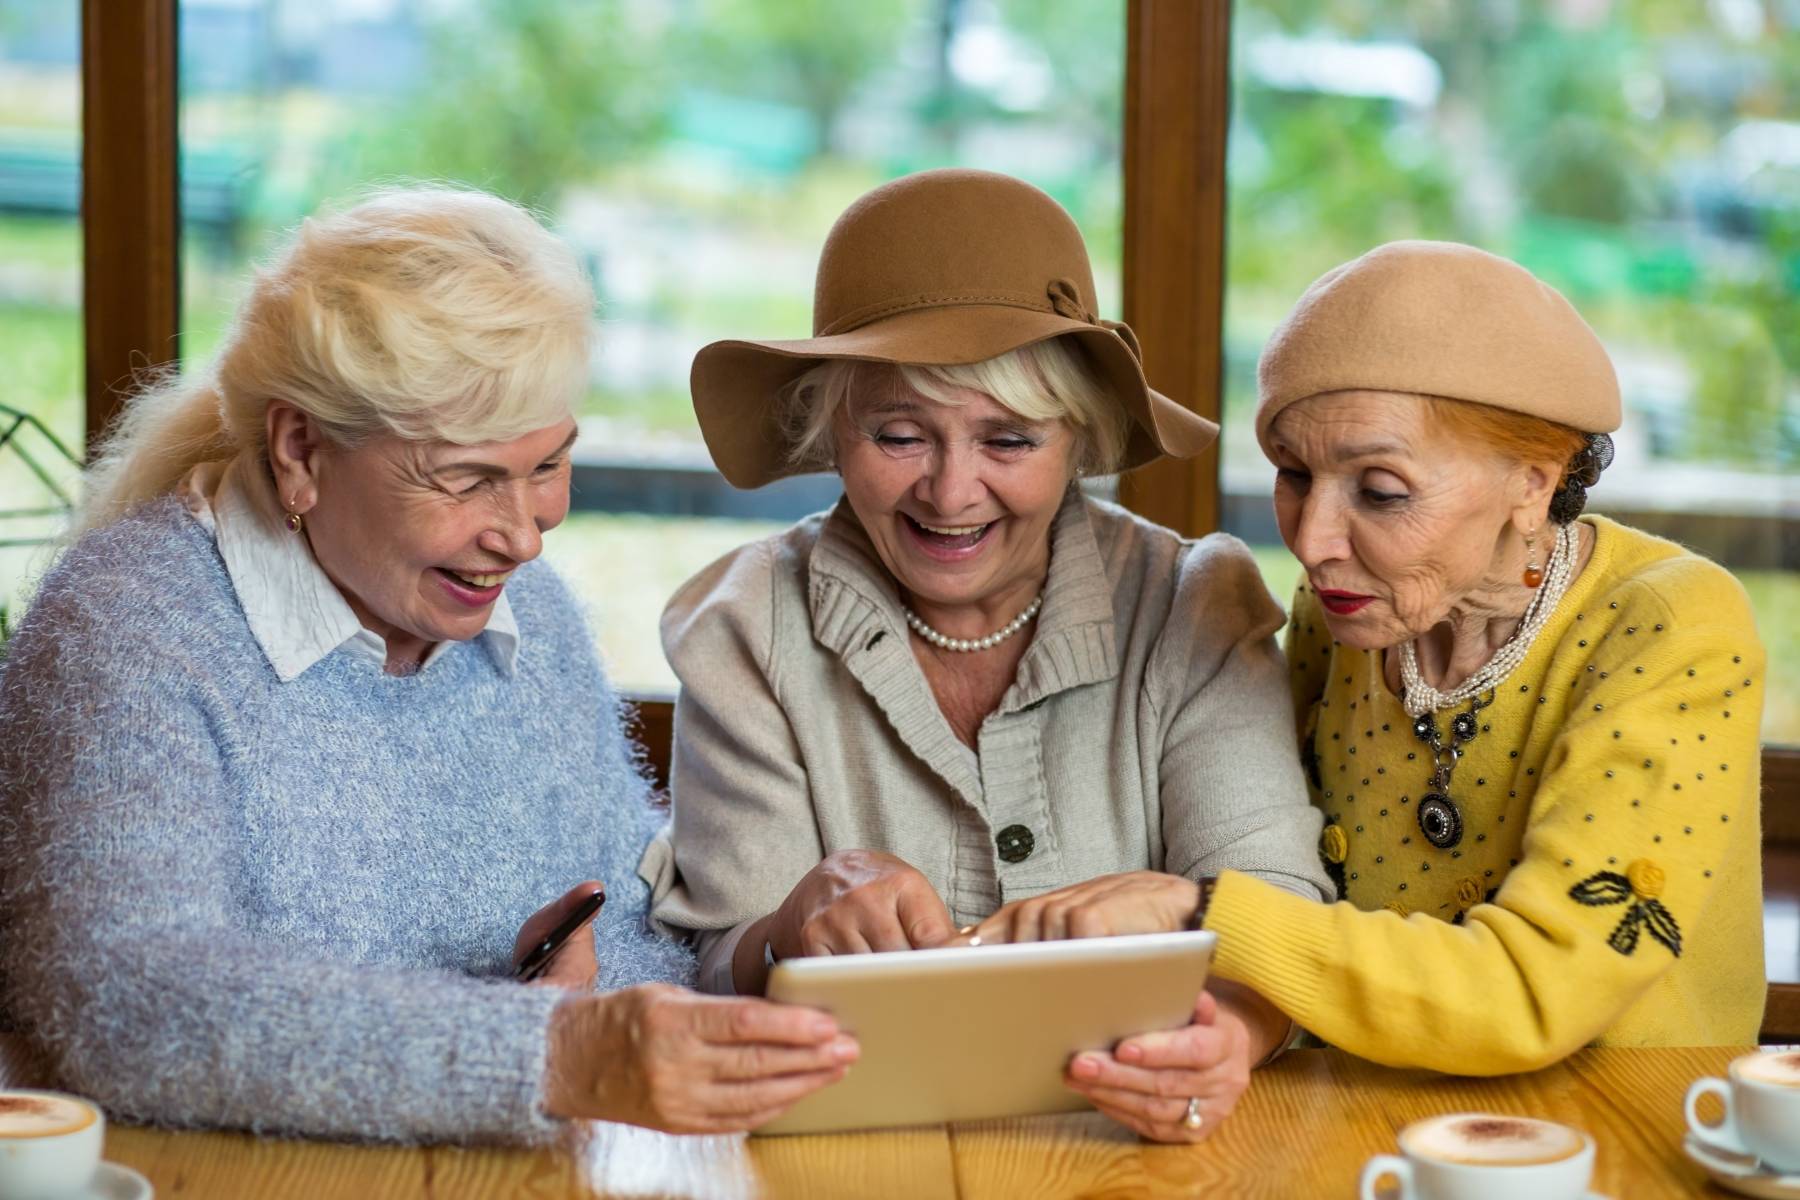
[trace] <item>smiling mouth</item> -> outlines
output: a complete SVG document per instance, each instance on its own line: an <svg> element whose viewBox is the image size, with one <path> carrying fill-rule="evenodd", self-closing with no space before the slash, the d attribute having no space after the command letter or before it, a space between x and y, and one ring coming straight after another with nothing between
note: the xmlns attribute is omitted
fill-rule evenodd
<svg viewBox="0 0 1800 1200"><path fill-rule="evenodd" d="M997 523L991 521L983 524L946 526L927 524L907 514L901 513L903 517L915 535L929 546L945 550L968 550L980 544Z"/></svg>
<svg viewBox="0 0 1800 1200"><path fill-rule="evenodd" d="M504 582L510 576L511 570L497 572L479 573L463 572L448 568L440 568L446 575L472 588L483 589L495 586Z"/></svg>

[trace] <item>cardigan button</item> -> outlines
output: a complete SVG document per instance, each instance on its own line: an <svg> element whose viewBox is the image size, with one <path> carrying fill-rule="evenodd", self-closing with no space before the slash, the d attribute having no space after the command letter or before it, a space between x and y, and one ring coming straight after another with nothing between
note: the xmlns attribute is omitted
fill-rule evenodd
<svg viewBox="0 0 1800 1200"><path fill-rule="evenodd" d="M1035 838L1029 828L1019 823L1003 828L995 838L1000 859L1008 863L1019 863L1029 857L1035 848Z"/></svg>

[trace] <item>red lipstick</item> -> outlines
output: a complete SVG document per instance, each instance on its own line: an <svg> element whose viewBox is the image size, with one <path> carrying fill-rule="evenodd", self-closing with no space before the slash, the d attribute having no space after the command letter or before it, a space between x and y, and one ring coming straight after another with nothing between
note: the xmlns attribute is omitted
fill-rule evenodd
<svg viewBox="0 0 1800 1200"><path fill-rule="evenodd" d="M1317 595L1327 611L1335 615L1349 615L1355 613L1374 600L1374 596L1331 589L1317 589Z"/></svg>

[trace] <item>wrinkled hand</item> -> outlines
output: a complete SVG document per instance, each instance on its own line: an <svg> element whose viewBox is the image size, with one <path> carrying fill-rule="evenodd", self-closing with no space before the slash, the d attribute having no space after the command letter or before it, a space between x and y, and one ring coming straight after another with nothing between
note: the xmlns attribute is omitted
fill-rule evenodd
<svg viewBox="0 0 1800 1200"><path fill-rule="evenodd" d="M716 1133L749 1130L774 1118L804 1096L843 1077L860 1050L827 1013L755 999L708 997L667 985L644 985L602 995L572 998L558 1007L552 1017L545 1108L553 1116L619 1121L672 1133Z"/></svg>
<svg viewBox="0 0 1800 1200"><path fill-rule="evenodd" d="M989 917L950 940L951 945L1049 941L1184 930L1198 903L1198 885L1183 877L1147 870L1099 877L1004 906Z"/></svg>
<svg viewBox="0 0 1800 1200"><path fill-rule="evenodd" d="M585 991L592 989L599 973L591 918L569 938L554 954L547 969L527 986L557 987ZM595 891L604 892L604 883L589 880L576 885L557 900L540 909L524 922L517 936L511 962L516 968L528 952L560 924L564 917Z"/></svg>
<svg viewBox="0 0 1800 1200"><path fill-rule="evenodd" d="M1243 1021L1206 991L1196 1001L1193 1022L1180 1030L1151 1032L1125 1039L1111 1052L1084 1052L1075 1056L1065 1074L1066 1085L1085 1096L1100 1111L1144 1137L1158 1142L1191 1143L1202 1140L1231 1113L1249 1082L1252 1058L1251 1039ZM1189 1098L1198 1098L1202 1124L1197 1130L1184 1125Z"/></svg>
<svg viewBox="0 0 1800 1200"><path fill-rule="evenodd" d="M951 936L952 925L946 906L920 871L895 856L863 849L833 853L806 874L771 917L766 936L775 954L782 958L905 950L940 945Z"/></svg>

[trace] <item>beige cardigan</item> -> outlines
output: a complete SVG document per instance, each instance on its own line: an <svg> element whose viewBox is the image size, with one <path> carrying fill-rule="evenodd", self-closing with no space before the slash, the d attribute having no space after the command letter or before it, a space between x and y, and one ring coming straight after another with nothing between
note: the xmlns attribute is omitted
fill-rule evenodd
<svg viewBox="0 0 1800 1200"><path fill-rule="evenodd" d="M896 587L846 503L724 557L684 585L662 615L662 643L680 682L672 764L673 824L647 851L638 871L654 888L652 916L666 931L697 934L705 987L730 991L730 954L744 926L777 908L801 876L832 851L859 848L890 852L920 869L961 924L983 918L1004 903L1112 872L1153 868L1193 877L1240 869L1313 900L1333 895L1316 850L1322 818L1308 802L1295 744L1285 668L1271 636L1284 620L1243 544L1222 534L1191 541L1072 490L1052 525L1052 559L1042 609L1013 684L980 728L976 752L959 741L940 711L911 648Z"/></svg>

